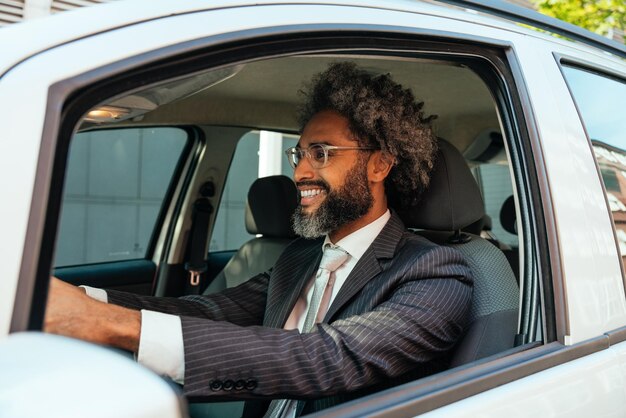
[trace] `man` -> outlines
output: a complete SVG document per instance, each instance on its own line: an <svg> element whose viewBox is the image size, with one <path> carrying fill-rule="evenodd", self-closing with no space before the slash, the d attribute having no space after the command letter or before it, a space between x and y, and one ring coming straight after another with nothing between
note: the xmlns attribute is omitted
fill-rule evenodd
<svg viewBox="0 0 626 418"><path fill-rule="evenodd" d="M266 416L279 417L314 411L445 368L448 353L463 332L464 320L470 304L472 283L467 265L457 251L437 245L406 231L397 215L388 209L387 193L393 192L405 204L411 204L427 184L435 150L434 136L411 92L394 83L388 75L373 77L349 63L335 64L314 79L302 112L303 130L297 147L287 150L301 198L293 221L295 231L304 238L294 241L280 257L271 272L258 275L242 285L215 295L174 298L144 297L112 291L102 293L87 291L107 304L86 296L82 290L53 279L46 317L47 331L128 349L138 354L139 361L184 384L185 395L215 398L274 400ZM268 406L246 409L261 416ZM304 399L306 403L280 399Z"/></svg>

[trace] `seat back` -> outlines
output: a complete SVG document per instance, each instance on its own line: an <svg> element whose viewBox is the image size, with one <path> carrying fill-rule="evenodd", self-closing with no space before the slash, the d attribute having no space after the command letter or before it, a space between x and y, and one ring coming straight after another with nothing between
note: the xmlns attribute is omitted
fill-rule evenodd
<svg viewBox="0 0 626 418"><path fill-rule="evenodd" d="M484 206L480 190L463 157L453 146L444 140L440 140L438 154L431 178L431 183L416 206L399 212L407 227L419 229L417 233L439 244L453 247L463 254L471 269L474 280L472 302L468 320L468 327L464 336L457 345L451 361L451 366L458 366L514 347L515 337L518 326L519 288L514 274L504 254L495 246L479 236L460 231L484 217Z"/></svg>
<svg viewBox="0 0 626 418"><path fill-rule="evenodd" d="M500 221L504 230L514 235L518 235L517 230L517 219L514 196L512 194L504 201L500 211ZM519 284L519 250L518 246L500 247L516 274L517 280Z"/></svg>
<svg viewBox="0 0 626 418"><path fill-rule="evenodd" d="M288 177L281 175L258 178L251 186L248 194L245 219L246 228L249 234L262 235L252 239L242 245L236 253L206 289L203 294L215 293L228 288L236 286L256 275L270 269L286 247L295 237L291 223L291 219L297 204L297 190L293 181Z"/></svg>

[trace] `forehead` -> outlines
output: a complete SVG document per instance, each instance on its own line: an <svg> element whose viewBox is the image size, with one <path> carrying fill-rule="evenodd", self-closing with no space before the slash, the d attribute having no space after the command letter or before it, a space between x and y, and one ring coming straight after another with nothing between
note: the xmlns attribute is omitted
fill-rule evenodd
<svg viewBox="0 0 626 418"><path fill-rule="evenodd" d="M298 144L301 147L307 147L312 144L317 143L323 143L331 145L353 145L357 142L354 137L349 128L349 124L348 119L333 111L322 111L313 116L304 128Z"/></svg>

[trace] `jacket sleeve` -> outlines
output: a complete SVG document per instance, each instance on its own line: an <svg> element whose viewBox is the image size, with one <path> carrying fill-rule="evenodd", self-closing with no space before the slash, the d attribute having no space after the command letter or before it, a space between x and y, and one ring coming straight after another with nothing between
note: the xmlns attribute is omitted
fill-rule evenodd
<svg viewBox="0 0 626 418"><path fill-rule="evenodd" d="M299 399L317 398L343 392L354 391L413 370L448 352L462 334L471 299L472 285L468 267L458 252L450 248L436 247L399 269L393 269L393 277L383 274L368 284L377 302L370 310L325 324L319 324L314 332L301 334L296 330L276 329L258 326L243 327L228 323L185 316L181 317L185 346L185 395L230 399L269 398L283 397Z"/></svg>
<svg viewBox="0 0 626 418"><path fill-rule="evenodd" d="M236 287L228 289L217 294L185 296L180 298L144 296L113 290L107 290L108 302L118 305L137 310L145 309L180 316L210 319L217 321L227 321L242 326L260 325L262 322L266 303L268 282L270 273L262 273Z"/></svg>

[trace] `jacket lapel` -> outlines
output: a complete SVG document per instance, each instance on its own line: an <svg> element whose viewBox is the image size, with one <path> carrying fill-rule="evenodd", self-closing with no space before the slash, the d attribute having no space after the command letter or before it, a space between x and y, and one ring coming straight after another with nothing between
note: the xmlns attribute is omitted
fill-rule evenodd
<svg viewBox="0 0 626 418"><path fill-rule="evenodd" d="M357 263L351 272L328 310L324 322L328 321L345 304L356 294L373 278L381 271L380 260L392 258L394 254L399 241L405 231L405 227L400 219L394 211L391 211L391 217L381 232L375 239Z"/></svg>
<svg viewBox="0 0 626 418"><path fill-rule="evenodd" d="M322 245L323 239L317 239L310 242L306 248L295 251L288 255L289 260L280 271L275 271L270 280L274 283L270 287L271 293L269 296L265 316L264 325L271 327L280 328L284 326L293 308L305 285L313 276L321 260L322 254Z"/></svg>

